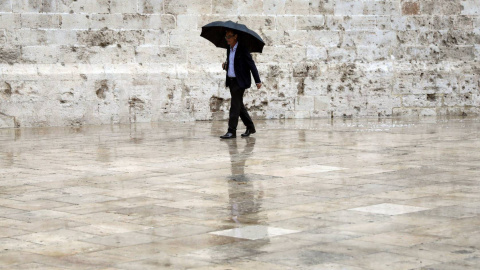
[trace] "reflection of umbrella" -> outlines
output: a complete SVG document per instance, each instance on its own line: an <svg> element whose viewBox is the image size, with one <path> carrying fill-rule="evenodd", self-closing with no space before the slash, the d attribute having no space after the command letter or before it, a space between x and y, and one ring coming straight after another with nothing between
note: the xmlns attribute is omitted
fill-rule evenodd
<svg viewBox="0 0 480 270"><path fill-rule="evenodd" d="M228 48L228 44L225 38L225 30L232 29L238 31L238 36L239 41L251 52L259 52L261 53L265 44L261 37L256 33L248 28L244 25L240 24L230 21L222 22L224 21L216 21L206 25L202 27L202 31L201 36L212 42L216 47L224 48Z"/></svg>

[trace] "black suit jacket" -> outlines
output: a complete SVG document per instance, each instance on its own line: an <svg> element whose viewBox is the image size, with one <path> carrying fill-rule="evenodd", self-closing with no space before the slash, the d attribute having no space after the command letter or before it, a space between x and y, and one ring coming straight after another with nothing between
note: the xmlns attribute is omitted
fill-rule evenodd
<svg viewBox="0 0 480 270"><path fill-rule="evenodd" d="M251 77L250 73L252 74L256 83L260 83L261 81L255 64L249 51L245 47L241 46L241 43L238 43L237 49L235 53L234 66L234 70L237 81L240 88L246 89L251 87ZM229 87L228 73L229 63L230 47L227 50L227 62L226 67L227 71L226 80L226 86Z"/></svg>

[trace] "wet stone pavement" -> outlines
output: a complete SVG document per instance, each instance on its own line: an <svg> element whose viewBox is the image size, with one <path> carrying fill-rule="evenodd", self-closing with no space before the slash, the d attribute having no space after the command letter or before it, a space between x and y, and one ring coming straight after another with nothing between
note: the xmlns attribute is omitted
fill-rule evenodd
<svg viewBox="0 0 480 270"><path fill-rule="evenodd" d="M165 123L103 126L0 129L0 269L307 269L378 270L415 269L435 270L454 269L478 269L480 262L480 118L423 118L419 119L351 120L307 120L257 121L257 132L253 137L222 141L217 137L225 132L226 122Z"/></svg>

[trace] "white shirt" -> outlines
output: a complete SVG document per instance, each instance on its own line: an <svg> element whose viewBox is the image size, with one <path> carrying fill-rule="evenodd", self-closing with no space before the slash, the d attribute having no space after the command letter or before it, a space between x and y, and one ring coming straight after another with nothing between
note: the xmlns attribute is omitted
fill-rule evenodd
<svg viewBox="0 0 480 270"><path fill-rule="evenodd" d="M234 69L234 61L236 50L238 46L238 41L233 48L230 47L229 61L228 76L229 77L236 77Z"/></svg>

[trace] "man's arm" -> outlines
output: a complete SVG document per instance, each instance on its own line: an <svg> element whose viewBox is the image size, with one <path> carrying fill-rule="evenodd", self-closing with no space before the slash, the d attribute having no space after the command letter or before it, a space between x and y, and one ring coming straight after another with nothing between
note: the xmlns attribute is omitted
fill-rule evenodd
<svg viewBox="0 0 480 270"><path fill-rule="evenodd" d="M252 58L251 53L246 50L244 52L244 56L251 72L253 76L258 88L260 88L259 85L259 83L261 87L261 82L259 74L254 61Z"/></svg>

